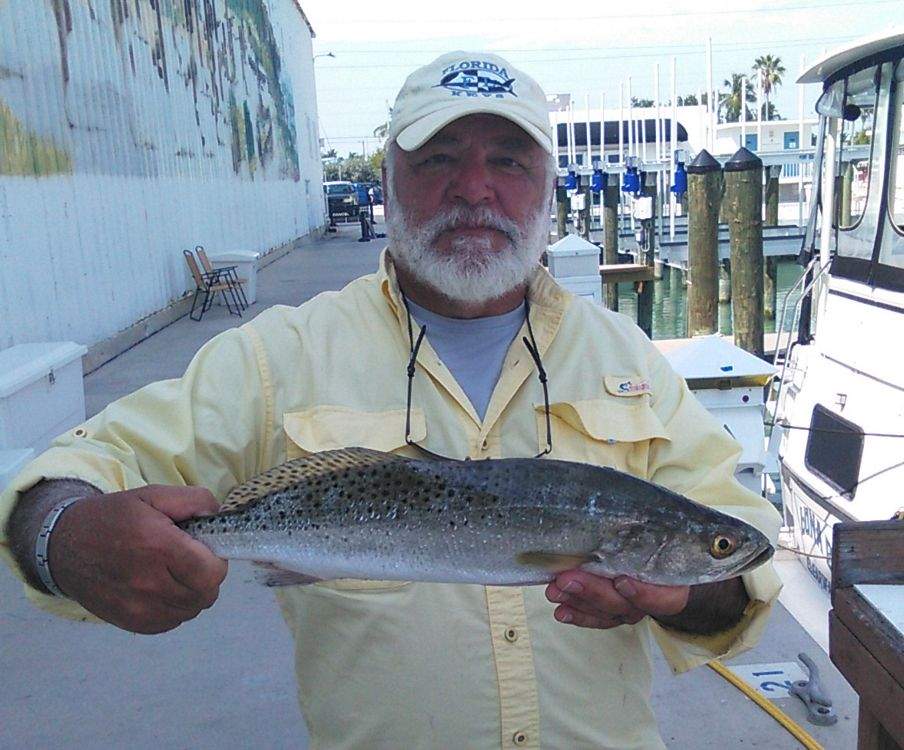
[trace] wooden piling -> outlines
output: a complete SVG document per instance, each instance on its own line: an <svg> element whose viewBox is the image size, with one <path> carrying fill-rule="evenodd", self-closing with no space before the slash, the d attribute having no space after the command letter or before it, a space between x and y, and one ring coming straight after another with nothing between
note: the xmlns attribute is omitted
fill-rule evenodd
<svg viewBox="0 0 904 750"><path fill-rule="evenodd" d="M764 225L769 226L778 226L779 178L781 171L781 164L766 168L765 203L765 212ZM777 262L775 257L764 257L764 317L771 320L775 318L777 301L777 288L776 284Z"/></svg>
<svg viewBox="0 0 904 750"><path fill-rule="evenodd" d="M763 169L762 160L742 146L724 165L726 214L729 221L730 237L733 336L736 345L759 357L763 357L763 266L762 215L763 193L762 185Z"/></svg>
<svg viewBox="0 0 904 750"><path fill-rule="evenodd" d="M723 259L719 261L718 301L721 304L726 304L731 302L731 274L730 259Z"/></svg>
<svg viewBox="0 0 904 750"><path fill-rule="evenodd" d="M581 211L581 232L582 236L585 240L590 241L590 226L592 214L593 197L593 193L588 186L581 187L581 193L584 197L584 207Z"/></svg>
<svg viewBox="0 0 904 750"><path fill-rule="evenodd" d="M655 184L655 175L651 175L654 181L650 185L645 178L641 194L652 199L653 210L651 219L643 221L645 229L645 244L641 251L644 265L654 268L655 262L656 232L656 213L658 209ZM654 304L655 280L647 282L641 282L637 295L637 325L649 338L653 337L652 325Z"/></svg>
<svg viewBox="0 0 904 750"><path fill-rule="evenodd" d="M843 166L842 175L839 226L845 228L851 226L851 222L852 185L854 172L852 162L846 162Z"/></svg>
<svg viewBox="0 0 904 750"><path fill-rule="evenodd" d="M619 220L618 211L620 196L620 192L617 175L612 175L612 184L608 184L602 194L604 234L604 265L614 265L618 263L618 252ZM618 311L618 291L617 284L605 284L605 302L607 309Z"/></svg>
<svg viewBox="0 0 904 750"><path fill-rule="evenodd" d="M565 237L567 233L568 198L566 188L561 186L556 186L556 207L557 235L559 240Z"/></svg>
<svg viewBox="0 0 904 750"><path fill-rule="evenodd" d="M688 177L688 259L687 328L689 336L717 333L718 329L718 284L719 272L718 235L718 222L721 199L721 166L706 150L702 150L687 167Z"/></svg>

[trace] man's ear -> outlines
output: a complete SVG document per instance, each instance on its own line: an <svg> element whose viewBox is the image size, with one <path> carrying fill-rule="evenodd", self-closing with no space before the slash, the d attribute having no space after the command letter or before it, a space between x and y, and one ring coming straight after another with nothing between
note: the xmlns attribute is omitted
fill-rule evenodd
<svg viewBox="0 0 904 750"><path fill-rule="evenodd" d="M381 164L381 177L383 196L383 204L384 222L391 212L390 203L391 199L389 182L387 178L385 157Z"/></svg>

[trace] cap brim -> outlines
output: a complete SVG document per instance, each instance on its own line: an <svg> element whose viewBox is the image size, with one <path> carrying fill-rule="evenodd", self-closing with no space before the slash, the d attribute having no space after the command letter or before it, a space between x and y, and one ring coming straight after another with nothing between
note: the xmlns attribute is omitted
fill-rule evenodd
<svg viewBox="0 0 904 750"><path fill-rule="evenodd" d="M548 153L552 154L552 143L551 132L543 132L530 122L516 113L512 113L507 103L500 106L493 106L493 102L483 99L468 99L457 101L453 105L431 113L419 119L399 132L395 140L399 147L405 151L412 151L418 149L445 126L462 117L473 114L490 114L502 117L515 123L524 130Z"/></svg>

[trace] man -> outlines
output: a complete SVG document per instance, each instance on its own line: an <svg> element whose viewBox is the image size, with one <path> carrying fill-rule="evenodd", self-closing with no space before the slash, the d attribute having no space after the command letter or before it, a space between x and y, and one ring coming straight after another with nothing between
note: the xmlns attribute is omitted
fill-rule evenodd
<svg viewBox="0 0 904 750"><path fill-rule="evenodd" d="M739 448L697 403L647 339L626 319L571 296L537 265L545 245L554 172L545 98L538 84L497 56L456 52L441 57L409 76L394 106L384 178L389 244L378 272L296 308L276 307L203 346L181 379L153 384L119 401L61 439L17 478L0 503L9 548L33 600L52 611L80 618L95 616L131 631L154 633L175 627L214 603L227 566L171 522L212 510L232 486L280 462L312 452L353 445L413 455L481 459L541 455L610 466L642 476L744 518L775 537L779 525L775 510L732 480ZM651 642L655 637L676 672L746 648L758 638L779 584L768 566L731 581L695 587L662 587L568 570L547 587L512 588L346 580L282 589L279 600L295 639L300 700L315 748L662 748L650 707ZM54 523L47 563L34 554L39 528Z"/></svg>

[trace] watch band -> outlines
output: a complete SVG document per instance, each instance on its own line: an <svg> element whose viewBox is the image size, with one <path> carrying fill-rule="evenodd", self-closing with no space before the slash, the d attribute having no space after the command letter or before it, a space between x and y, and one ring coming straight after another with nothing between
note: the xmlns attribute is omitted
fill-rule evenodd
<svg viewBox="0 0 904 750"><path fill-rule="evenodd" d="M66 597L56 584L51 573L49 565L49 547L51 534L55 526L65 510L78 501L85 498L80 496L66 499L56 504L49 512L42 523L36 540L35 549L36 568L42 583L54 596Z"/></svg>

